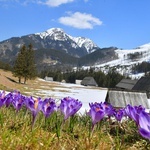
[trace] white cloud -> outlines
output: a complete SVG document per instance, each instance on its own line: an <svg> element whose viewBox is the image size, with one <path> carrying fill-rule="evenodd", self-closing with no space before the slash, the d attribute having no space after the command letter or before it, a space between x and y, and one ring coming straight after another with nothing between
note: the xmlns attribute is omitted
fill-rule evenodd
<svg viewBox="0 0 150 150"><path fill-rule="evenodd" d="M42 4L45 4L51 7L56 7L63 4L69 3L75 1L73 0L48 0L44 3Z"/></svg>
<svg viewBox="0 0 150 150"><path fill-rule="evenodd" d="M94 18L91 14L81 13L79 12L71 13L69 11L68 16L63 17L59 18L60 19L58 21L62 24L69 26L70 26L81 29L94 29L92 28L96 25L102 25L102 21L95 17Z"/></svg>

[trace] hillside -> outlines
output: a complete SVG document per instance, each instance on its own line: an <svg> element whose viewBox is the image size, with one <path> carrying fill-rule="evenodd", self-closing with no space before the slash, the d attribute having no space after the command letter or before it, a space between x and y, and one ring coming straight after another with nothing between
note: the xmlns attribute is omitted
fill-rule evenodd
<svg viewBox="0 0 150 150"><path fill-rule="evenodd" d="M70 66L71 67L76 65L78 61L79 58L74 57L69 55L64 52L59 50L49 49L40 49L35 51L35 60L38 72L39 71L40 71L47 68L47 69L54 68L60 70L58 69L62 70L66 70L65 68Z"/></svg>
<svg viewBox="0 0 150 150"><path fill-rule="evenodd" d="M5 71L1 69L0 70L0 89L3 90L11 91L17 89L21 89L22 85L17 83L17 78L13 77L12 73L9 71Z"/></svg>
<svg viewBox="0 0 150 150"><path fill-rule="evenodd" d="M109 47L107 48L103 48L93 52L80 58L79 57L78 64L81 66L85 65L89 65L91 66L97 63L99 63L103 64L104 62L108 62L112 60L114 60L118 58L115 53L115 49L116 50L118 49L115 47Z"/></svg>
<svg viewBox="0 0 150 150"><path fill-rule="evenodd" d="M125 49L127 50L118 49L114 50L114 53L116 57L114 57L115 59L108 61L102 63L100 62L95 63L93 66L90 66L86 65L81 68L86 69L92 67L97 69L95 70L100 70L107 74L110 69L116 70L118 72L123 75L131 77L133 79L137 79L144 75L145 74L140 72L136 72L136 74L132 72L132 67L136 65L143 63L141 62L145 62L149 63L150 61L150 43L144 45L142 45L134 49Z"/></svg>
<svg viewBox="0 0 150 150"><path fill-rule="evenodd" d="M84 65L93 65L97 62L101 62L101 63L116 59L115 50L118 49L114 47L111 47L107 48L103 48L86 55L82 57L78 58L71 56L62 51L58 50L50 49L39 49L36 51L35 52L35 58L38 70L42 70L43 65L46 68L54 66L58 69L59 69L60 65L62 66L61 70L67 66L73 67L76 66L80 67Z"/></svg>

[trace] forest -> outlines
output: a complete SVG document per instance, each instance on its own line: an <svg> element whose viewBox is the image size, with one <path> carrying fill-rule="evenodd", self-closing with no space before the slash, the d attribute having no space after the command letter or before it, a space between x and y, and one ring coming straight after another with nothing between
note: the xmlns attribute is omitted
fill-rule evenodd
<svg viewBox="0 0 150 150"><path fill-rule="evenodd" d="M41 72L39 76L42 78L44 78L46 76L53 77L54 81L59 81L60 83L63 79L64 80L68 83L75 83L75 80L83 80L84 77L88 77L89 76L94 78L100 88L101 87L114 88L117 83L120 82L121 79L126 78L114 70L111 70L107 73L109 74L106 74L101 71L95 72L93 68L88 69L90 70L84 70L70 71L63 72L59 71L55 71L47 70Z"/></svg>

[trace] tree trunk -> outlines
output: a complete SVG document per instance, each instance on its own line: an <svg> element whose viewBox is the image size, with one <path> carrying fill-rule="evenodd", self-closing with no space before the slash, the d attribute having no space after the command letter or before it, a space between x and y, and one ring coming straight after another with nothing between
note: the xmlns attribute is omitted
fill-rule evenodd
<svg viewBox="0 0 150 150"><path fill-rule="evenodd" d="M24 79L24 84L26 84L26 76Z"/></svg>
<svg viewBox="0 0 150 150"><path fill-rule="evenodd" d="M19 79L19 85L21 82L21 77L17 78Z"/></svg>

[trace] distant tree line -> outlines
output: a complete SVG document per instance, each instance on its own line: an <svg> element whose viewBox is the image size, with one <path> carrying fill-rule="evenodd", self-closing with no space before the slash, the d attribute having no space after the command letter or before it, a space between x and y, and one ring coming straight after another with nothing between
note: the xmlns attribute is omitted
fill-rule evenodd
<svg viewBox="0 0 150 150"><path fill-rule="evenodd" d="M139 63L133 66L132 68L132 72L135 73L143 73L143 71L146 75L149 71L150 73L150 63L148 62L141 62L143 63Z"/></svg>
<svg viewBox="0 0 150 150"><path fill-rule="evenodd" d="M139 58L143 57L142 56L142 51L141 53L139 52L134 52L136 53L131 53L127 54L127 56L128 58L133 60Z"/></svg>
<svg viewBox="0 0 150 150"><path fill-rule="evenodd" d="M64 80L68 83L75 83L75 81L76 79L81 80L83 80L84 77L90 76L94 78L97 83L99 87L107 87L111 88L115 87L116 84L121 81L121 79L125 78L125 77L118 73L114 70L111 70L107 73L109 74L105 74L101 71L95 72L94 69L90 68L92 69L74 71L70 71L62 73L59 69L59 71L55 71L55 72L50 70L46 70L41 72L40 75L41 78L44 78L46 76L53 77L54 81L60 81Z"/></svg>

